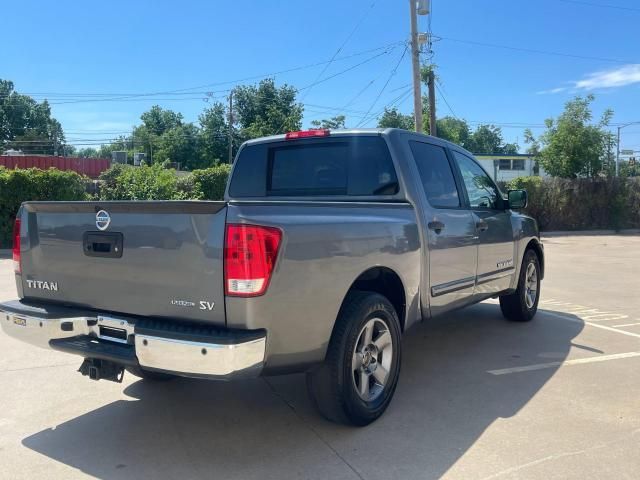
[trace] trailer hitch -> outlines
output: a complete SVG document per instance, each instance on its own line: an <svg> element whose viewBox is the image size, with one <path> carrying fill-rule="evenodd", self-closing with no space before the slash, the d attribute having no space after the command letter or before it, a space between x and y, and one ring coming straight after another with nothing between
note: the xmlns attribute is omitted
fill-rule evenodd
<svg viewBox="0 0 640 480"><path fill-rule="evenodd" d="M106 360L85 358L78 371L84 376L88 376L91 380L100 380L102 379L118 383L122 383L124 375L124 366Z"/></svg>

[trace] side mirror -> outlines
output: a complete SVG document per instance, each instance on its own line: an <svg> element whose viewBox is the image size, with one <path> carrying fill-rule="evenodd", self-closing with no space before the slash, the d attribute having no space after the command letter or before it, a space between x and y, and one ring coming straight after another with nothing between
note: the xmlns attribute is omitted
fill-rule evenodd
<svg viewBox="0 0 640 480"><path fill-rule="evenodd" d="M528 201L528 196L526 190L508 190L508 208L515 210L518 210L526 208Z"/></svg>

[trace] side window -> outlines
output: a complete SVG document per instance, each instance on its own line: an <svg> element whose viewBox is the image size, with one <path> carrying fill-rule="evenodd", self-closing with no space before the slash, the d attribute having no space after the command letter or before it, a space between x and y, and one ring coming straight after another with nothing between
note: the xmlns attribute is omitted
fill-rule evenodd
<svg viewBox="0 0 640 480"><path fill-rule="evenodd" d="M453 154L457 162L460 169L465 187L468 195L471 208L489 208L494 209L499 208L499 200L500 196L496 186L486 172L477 163L467 156L454 151Z"/></svg>
<svg viewBox="0 0 640 480"><path fill-rule="evenodd" d="M444 149L438 146L416 141L409 141L410 147L419 171L420 177L425 193L430 204L436 208L456 208L460 206L460 201L452 170Z"/></svg>

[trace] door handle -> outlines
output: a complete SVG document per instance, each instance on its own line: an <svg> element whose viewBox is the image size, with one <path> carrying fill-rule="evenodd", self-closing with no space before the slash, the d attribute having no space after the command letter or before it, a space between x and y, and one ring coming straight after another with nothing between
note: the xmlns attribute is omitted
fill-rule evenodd
<svg viewBox="0 0 640 480"><path fill-rule="evenodd" d="M479 232L483 232L487 230L489 228L489 224L485 221L483 220L479 220L481 221L476 222L476 228Z"/></svg>
<svg viewBox="0 0 640 480"><path fill-rule="evenodd" d="M445 224L444 223L440 221L435 220L430 222L429 222L427 226L431 230L435 231L436 234L438 234L445 228Z"/></svg>

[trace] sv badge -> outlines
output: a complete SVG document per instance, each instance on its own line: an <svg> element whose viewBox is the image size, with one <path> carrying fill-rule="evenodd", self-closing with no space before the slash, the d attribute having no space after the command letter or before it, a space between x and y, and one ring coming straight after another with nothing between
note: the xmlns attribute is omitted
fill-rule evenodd
<svg viewBox="0 0 640 480"><path fill-rule="evenodd" d="M199 302L200 306L199 309L201 310L205 310L212 311L215 305L215 302L201 301Z"/></svg>

